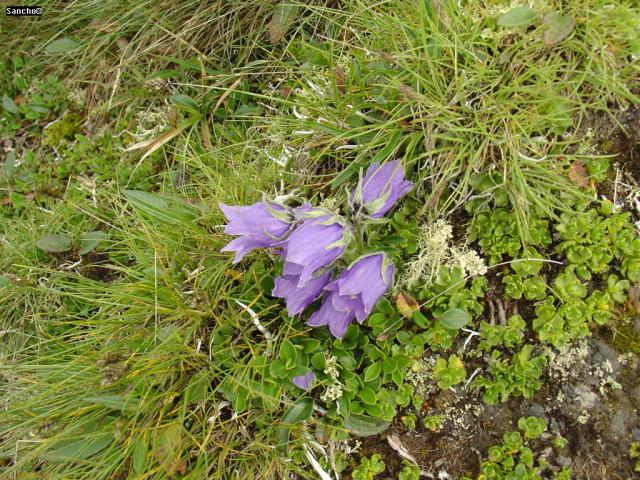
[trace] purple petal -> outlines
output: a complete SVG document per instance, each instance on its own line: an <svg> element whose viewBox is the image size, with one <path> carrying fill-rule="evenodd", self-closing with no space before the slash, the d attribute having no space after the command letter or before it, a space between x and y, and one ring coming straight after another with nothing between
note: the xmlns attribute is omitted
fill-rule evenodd
<svg viewBox="0 0 640 480"><path fill-rule="evenodd" d="M299 286L299 276L295 275L284 275L275 279L275 287L272 293L272 296L285 299L289 316L294 316L299 314L318 298L329 281L331 273L327 272L322 275L313 278L306 283L301 287Z"/></svg>
<svg viewBox="0 0 640 480"><path fill-rule="evenodd" d="M330 330L333 335L340 338L344 335L348 326L355 318L355 314L351 311L342 311L335 309L332 301L333 291L325 299L320 308L311 315L308 322L309 326L320 326L329 325Z"/></svg>
<svg viewBox="0 0 640 480"><path fill-rule="evenodd" d="M394 268L392 263L387 266L384 279L382 269L384 254L376 254L363 257L342 273L334 283L337 285L339 296L348 298L355 297L360 297L363 309L355 312L359 321L363 321L371 312L380 298L387 290L391 283Z"/></svg>
<svg viewBox="0 0 640 480"><path fill-rule="evenodd" d="M367 212L371 217L379 218L385 215L397 202L401 198L409 192L413 186L411 182L404 180L404 169L400 161L395 160L380 166L379 162L370 165L358 188L359 190L352 193L351 198L352 203L357 202L362 204Z"/></svg>
<svg viewBox="0 0 640 480"><path fill-rule="evenodd" d="M233 240L221 249L221 252L236 252L233 262L234 264L239 262L247 254L254 249L269 246L263 242L255 238L247 237L238 237Z"/></svg>
<svg viewBox="0 0 640 480"><path fill-rule="evenodd" d="M285 263L283 269L283 275L290 276L298 276L298 277L302 274L303 270L303 267L294 263L286 262Z"/></svg>
<svg viewBox="0 0 640 480"><path fill-rule="evenodd" d="M337 338L342 339L346 331L353 320L353 317L349 318L341 317L334 317L329 323L329 329L333 336Z"/></svg>
<svg viewBox="0 0 640 480"><path fill-rule="evenodd" d="M292 378L292 382L298 387L304 390L308 390L312 383L314 379L313 372L309 371L307 374L298 376Z"/></svg>
<svg viewBox="0 0 640 480"><path fill-rule="evenodd" d="M338 294L339 285L335 282L333 282L328 286L327 286L325 290L337 292L331 296L333 305L336 310L343 311L351 311L355 313L357 319L361 323L367 315L365 311L365 307L363 303L360 295L347 295L343 296Z"/></svg>
<svg viewBox="0 0 640 480"><path fill-rule="evenodd" d="M250 235L264 238L273 241L280 239L289 229L290 224L274 217L263 201L247 206L230 206L220 203L219 205L228 222L224 233L231 235ZM275 211L284 213L284 209L275 203L268 206Z"/></svg>
<svg viewBox="0 0 640 480"><path fill-rule="evenodd" d="M281 206L274 204L269 204L269 209L263 201L249 206L228 206L224 204L220 204L221 209L228 221L225 231L226 234L239 236L224 247L221 251L232 251L236 252L234 263L239 262L247 253L256 248L273 247L280 243L282 239L290 230L290 223L274 217L273 213L286 212Z"/></svg>
<svg viewBox="0 0 640 480"><path fill-rule="evenodd" d="M299 274L301 286L310 280L318 269L329 265L343 253L345 246L329 247L344 237L345 232L343 226L336 222L329 224L321 223L331 219L327 216L307 220L290 234L286 241L286 252L285 275Z"/></svg>

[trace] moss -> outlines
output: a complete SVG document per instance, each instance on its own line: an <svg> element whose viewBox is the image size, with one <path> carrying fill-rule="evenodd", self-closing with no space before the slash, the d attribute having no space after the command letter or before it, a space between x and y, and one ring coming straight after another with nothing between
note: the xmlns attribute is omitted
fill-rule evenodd
<svg viewBox="0 0 640 480"><path fill-rule="evenodd" d="M77 113L68 113L56 121L50 124L44 131L42 143L49 146L56 148L60 146L63 140L72 138L75 134L80 132L80 126L83 118Z"/></svg>
<svg viewBox="0 0 640 480"><path fill-rule="evenodd" d="M640 333L636 328L636 316L627 314L612 320L608 326L608 342L620 353L627 353L631 352L640 355Z"/></svg>

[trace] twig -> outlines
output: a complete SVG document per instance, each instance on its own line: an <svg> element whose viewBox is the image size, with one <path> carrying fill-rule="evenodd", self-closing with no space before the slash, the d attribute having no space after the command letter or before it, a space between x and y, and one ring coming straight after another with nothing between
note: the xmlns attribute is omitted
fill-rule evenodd
<svg viewBox="0 0 640 480"><path fill-rule="evenodd" d="M469 385L474 378L476 376L481 372L481 368L476 368L469 378L465 383L464 388L467 389Z"/></svg>
<svg viewBox="0 0 640 480"><path fill-rule="evenodd" d="M306 456L310 463L312 467L320 477L323 480L333 480L331 476L323 469L313 454L309 446L305 443Z"/></svg>
<svg viewBox="0 0 640 480"><path fill-rule="evenodd" d="M498 307L498 314L500 322L500 324L504 326L505 325L507 324L506 314L504 306L500 298L496 298L496 302Z"/></svg>
<svg viewBox="0 0 640 480"><path fill-rule="evenodd" d="M267 356L271 355L273 344L273 338L271 334L260 322L258 315L249 307L243 303L236 299L234 299L236 303L242 307L251 317L252 321L254 325L262 334L265 338L267 344L266 348L266 352Z"/></svg>
<svg viewBox="0 0 640 480"><path fill-rule="evenodd" d="M469 334L463 345L462 351L464 352L468 344L474 336L480 336L480 333L470 329L464 328L460 329Z"/></svg>
<svg viewBox="0 0 640 480"><path fill-rule="evenodd" d="M398 437L394 435L387 435L387 442L391 448L397 452L399 456L408 461L418 466L417 460L408 452L406 448Z"/></svg>
<svg viewBox="0 0 640 480"><path fill-rule="evenodd" d="M490 325L493 326L495 325L495 308L494 304L492 300L488 298L487 300L490 310Z"/></svg>

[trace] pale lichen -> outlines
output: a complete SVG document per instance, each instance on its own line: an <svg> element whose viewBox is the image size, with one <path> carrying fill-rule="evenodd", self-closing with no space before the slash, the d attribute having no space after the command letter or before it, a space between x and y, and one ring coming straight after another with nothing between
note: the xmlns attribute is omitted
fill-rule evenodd
<svg viewBox="0 0 640 480"><path fill-rule="evenodd" d="M485 275L487 267L484 261L477 252L469 248L466 244L460 245L452 245L453 237L453 226L445 220L439 219L434 222L420 226L420 235L418 241L418 250L414 257L407 265L404 276L400 279L400 284L409 288L417 286L430 286L437 277L439 269L443 266L452 268L457 267L461 269L464 276Z"/></svg>

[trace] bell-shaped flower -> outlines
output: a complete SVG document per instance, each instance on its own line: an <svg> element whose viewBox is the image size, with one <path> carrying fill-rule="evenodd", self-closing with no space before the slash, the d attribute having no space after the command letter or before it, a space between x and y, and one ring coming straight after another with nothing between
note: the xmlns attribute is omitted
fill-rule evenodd
<svg viewBox="0 0 640 480"><path fill-rule="evenodd" d="M283 256L285 260L283 271L284 276L298 276L298 286L303 286L312 279L319 270L330 265L342 254L349 243L352 234L345 226L343 220L339 216L319 208L302 207L296 211L295 215L299 217L302 223L298 225L281 245Z"/></svg>
<svg viewBox="0 0 640 480"><path fill-rule="evenodd" d="M329 281L331 276L330 271L312 278L300 287L300 275L284 275L276 278L272 296L285 299L288 313L291 317L299 314L318 298Z"/></svg>
<svg viewBox="0 0 640 480"><path fill-rule="evenodd" d="M394 267L384 253L379 252L361 257L350 266L324 289L329 292L318 310L311 315L308 323L312 326L320 326L327 325L334 336L339 338L343 337L349 325L356 319L361 324L373 310L378 301L390 287L394 271Z"/></svg>
<svg viewBox="0 0 640 480"><path fill-rule="evenodd" d="M371 164L355 190L350 197L350 201L351 207L354 211L358 211L362 208L367 215L374 218L381 218L396 204L398 200L408 193L413 187L413 183L404 179L404 168L398 159L381 165L378 163Z"/></svg>
<svg viewBox="0 0 640 480"><path fill-rule="evenodd" d="M298 387L304 390L308 390L310 387L314 379L314 374L310 370L307 374L298 376L292 378L292 382Z"/></svg>
<svg viewBox="0 0 640 480"><path fill-rule="evenodd" d="M281 242L290 230L292 218L289 212L283 206L267 201L263 201L247 206L229 206L221 203L220 207L228 222L225 229L225 234L239 236L220 250L236 252L234 263L239 262L247 253L256 248L272 247Z"/></svg>

